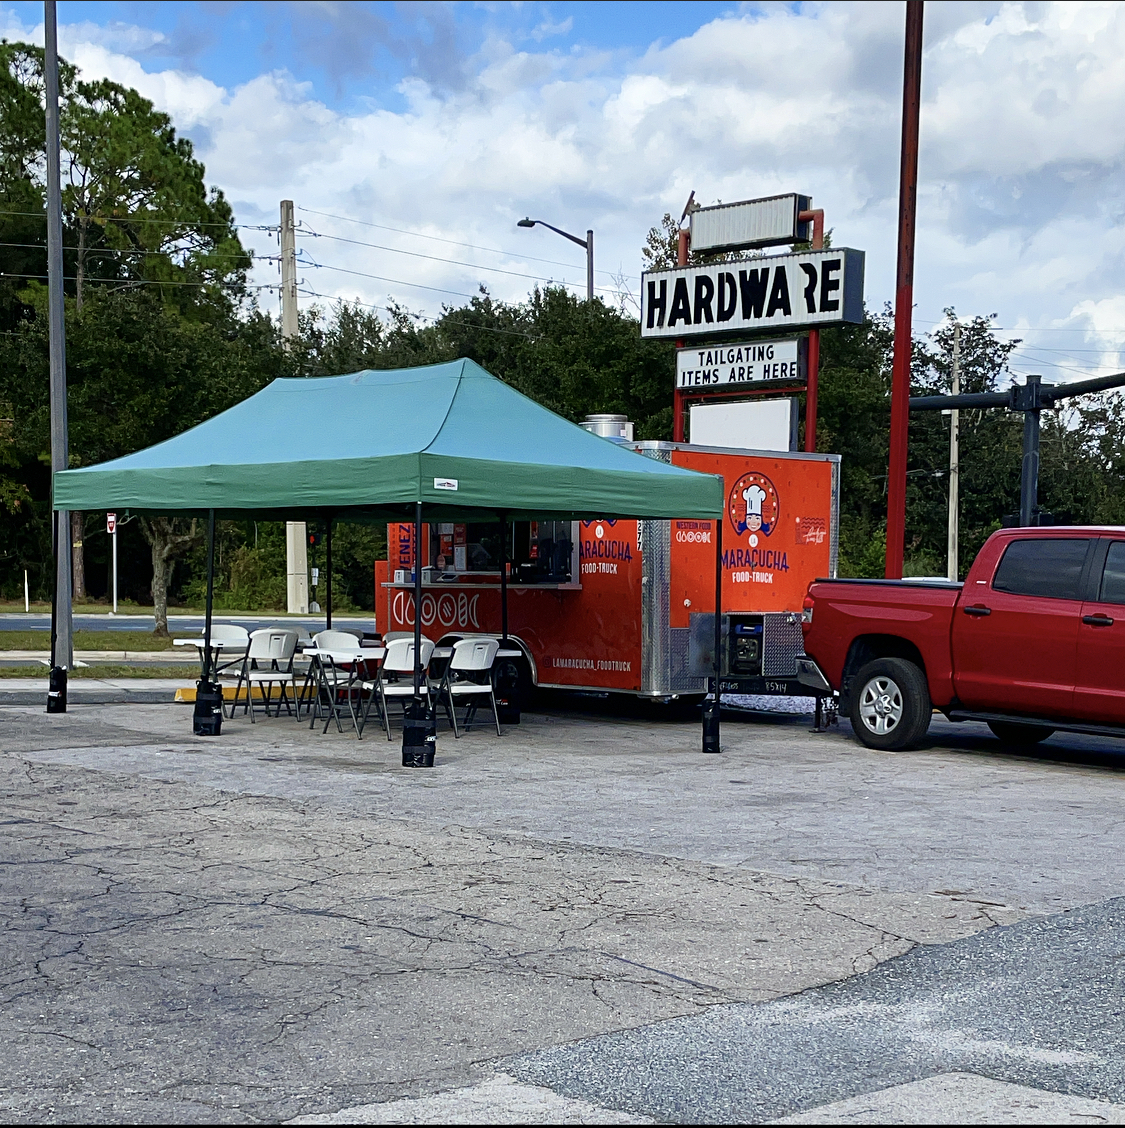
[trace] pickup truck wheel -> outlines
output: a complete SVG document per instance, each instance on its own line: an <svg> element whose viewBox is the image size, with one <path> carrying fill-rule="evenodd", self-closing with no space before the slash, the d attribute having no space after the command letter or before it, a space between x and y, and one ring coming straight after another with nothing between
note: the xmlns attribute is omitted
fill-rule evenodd
<svg viewBox="0 0 1125 1128"><path fill-rule="evenodd" d="M925 675L916 664L900 658L883 658L870 662L860 669L852 684L850 718L857 738L868 747L881 750L900 750L918 742L926 733L931 718L932 708Z"/></svg>
<svg viewBox="0 0 1125 1128"><path fill-rule="evenodd" d="M1055 730L1047 726L1032 725L1013 722L993 722L989 721L988 726L996 737L1004 744L1013 745L1031 745L1039 743L1053 734Z"/></svg>

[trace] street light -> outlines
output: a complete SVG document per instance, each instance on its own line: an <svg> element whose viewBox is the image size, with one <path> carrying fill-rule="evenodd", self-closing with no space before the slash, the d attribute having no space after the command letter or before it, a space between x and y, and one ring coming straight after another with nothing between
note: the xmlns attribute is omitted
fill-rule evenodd
<svg viewBox="0 0 1125 1128"><path fill-rule="evenodd" d="M594 230L588 230L586 239L584 240L543 221L525 218L517 222L517 226L525 228L531 228L538 224L546 227L582 247L587 251L587 300L592 300L594 296L594 269L593 264L594 242Z"/></svg>

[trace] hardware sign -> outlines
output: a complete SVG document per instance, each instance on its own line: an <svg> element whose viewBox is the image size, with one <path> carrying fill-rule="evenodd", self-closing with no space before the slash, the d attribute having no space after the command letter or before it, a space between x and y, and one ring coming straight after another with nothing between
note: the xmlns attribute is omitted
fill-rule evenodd
<svg viewBox="0 0 1125 1128"><path fill-rule="evenodd" d="M642 277L641 337L649 338L678 338L740 330L767 330L862 322L863 311L864 252L845 248L791 254L646 273Z"/></svg>
<svg viewBox="0 0 1125 1128"><path fill-rule="evenodd" d="M677 350L677 387L681 390L700 388L708 389L755 382L800 381L807 379L807 352L801 339L791 339L709 345Z"/></svg>

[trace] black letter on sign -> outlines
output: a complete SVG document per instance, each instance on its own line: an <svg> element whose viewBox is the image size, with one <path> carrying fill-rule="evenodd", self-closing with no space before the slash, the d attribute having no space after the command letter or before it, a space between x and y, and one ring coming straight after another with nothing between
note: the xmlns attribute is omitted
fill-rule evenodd
<svg viewBox="0 0 1125 1128"><path fill-rule="evenodd" d="M804 295L806 303L806 308L808 313L816 313L816 296L817 274L816 267L810 264L801 263L801 269L805 272L808 282L804 290Z"/></svg>
<svg viewBox="0 0 1125 1128"><path fill-rule="evenodd" d="M792 315L786 272L784 267L779 265L774 269L774 282L771 291L766 316L771 318L777 310L781 309L787 317Z"/></svg>
<svg viewBox="0 0 1125 1128"><path fill-rule="evenodd" d="M695 306L694 323L699 324L705 319L709 324L714 321L711 304L714 296L714 284L711 278L705 275L698 275L695 280Z"/></svg>
<svg viewBox="0 0 1125 1128"><path fill-rule="evenodd" d="M840 282L838 278L831 278L830 274L839 272L841 268L841 259L827 260L822 265L820 308L821 312L830 311L835 311L839 309L839 298L830 299L829 294L840 289Z"/></svg>
<svg viewBox="0 0 1125 1128"><path fill-rule="evenodd" d="M769 267L759 270L739 270L739 281L741 293L742 311L742 319L748 320L752 317L758 318L762 316L769 274Z"/></svg>
<svg viewBox="0 0 1125 1128"><path fill-rule="evenodd" d="M681 320L686 324L691 324L691 311L686 280L682 277L676 279L671 312L668 322L668 327L672 328Z"/></svg>
<svg viewBox="0 0 1125 1128"><path fill-rule="evenodd" d="M658 309L659 316L655 323L656 327L663 327L666 312L667 290L667 279L660 281L659 299L656 295L656 284L652 281L648 281L647 322L647 328L652 329L654 325L654 318Z"/></svg>
<svg viewBox="0 0 1125 1128"><path fill-rule="evenodd" d="M729 321L735 314L738 296L734 274L727 272L721 272L718 276L718 296L716 306L716 315L719 322Z"/></svg>

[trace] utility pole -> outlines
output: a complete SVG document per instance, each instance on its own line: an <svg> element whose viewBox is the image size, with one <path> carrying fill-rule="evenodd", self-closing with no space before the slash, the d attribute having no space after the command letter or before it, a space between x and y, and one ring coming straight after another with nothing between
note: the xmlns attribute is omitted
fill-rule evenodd
<svg viewBox="0 0 1125 1128"><path fill-rule="evenodd" d="M885 578L898 579L902 577L905 532L906 486L911 362L912 358L912 320L922 46L923 0L907 0L906 13L898 234L898 254L895 305L885 566Z"/></svg>
<svg viewBox="0 0 1125 1128"><path fill-rule="evenodd" d="M44 0L45 40L44 68L46 117L48 278L49 284L50 432L51 440L52 496L54 475L68 468L68 439L62 239L60 144L58 91L57 17L55 0ZM67 673L73 662L71 567L71 532L69 511L54 512L53 538L56 561L55 596L53 607L51 662L47 712L65 712L67 703Z"/></svg>
<svg viewBox="0 0 1125 1128"><path fill-rule="evenodd" d="M594 297L594 233L592 229L588 229L587 234L586 246L587 254L587 300L592 301Z"/></svg>
<svg viewBox="0 0 1125 1128"><path fill-rule="evenodd" d="M951 409L950 451L947 564L948 579L955 583L958 579L959 480L959 409L955 407ZM953 335L951 394L955 397L960 394L960 323L955 321Z"/></svg>
<svg viewBox="0 0 1125 1128"><path fill-rule="evenodd" d="M282 200L280 206L280 238L282 286L282 336L287 348L298 332L298 321L294 205L292 200ZM287 572L287 613L307 615L309 610L307 543L307 530L305 522L286 521Z"/></svg>

